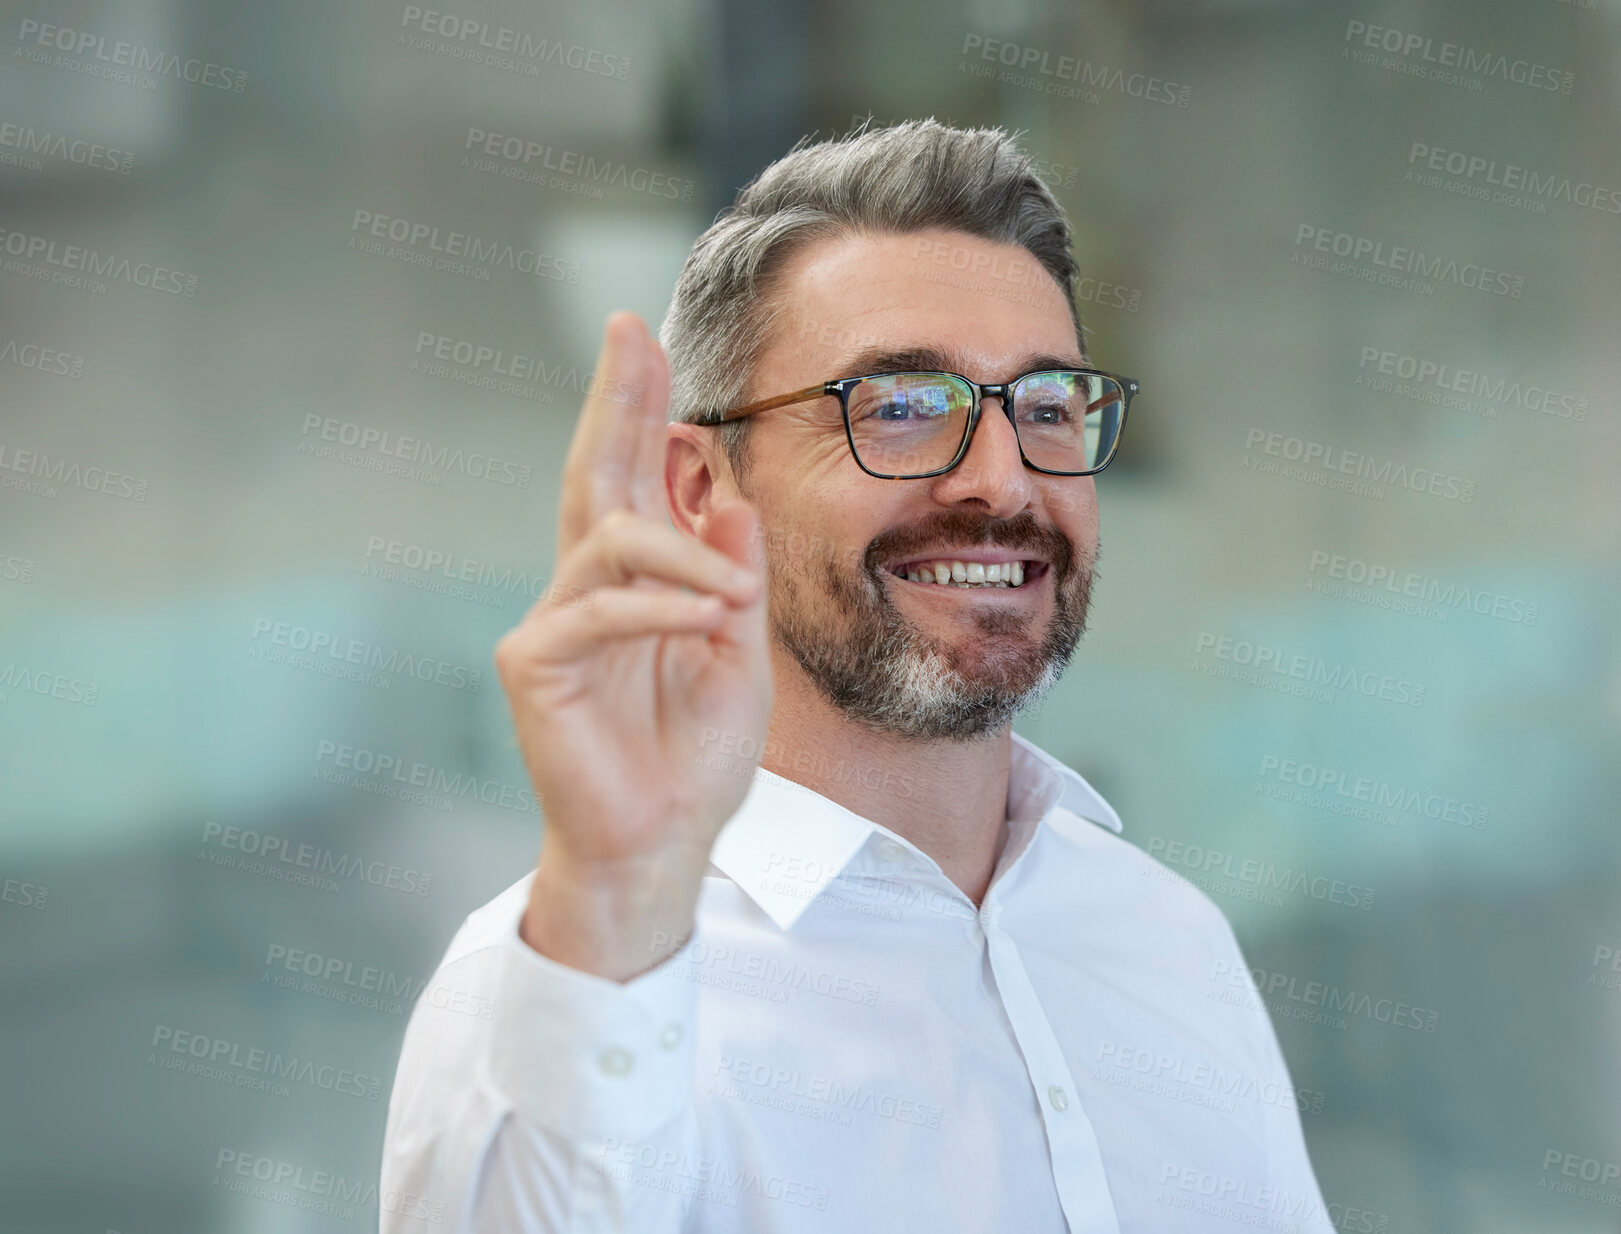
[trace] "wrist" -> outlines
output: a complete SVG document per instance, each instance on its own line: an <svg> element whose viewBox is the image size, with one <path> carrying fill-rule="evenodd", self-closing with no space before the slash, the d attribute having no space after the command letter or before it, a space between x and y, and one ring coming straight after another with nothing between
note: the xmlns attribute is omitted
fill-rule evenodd
<svg viewBox="0 0 1621 1234"><path fill-rule="evenodd" d="M582 862L544 844L519 931L521 940L538 953L563 965L624 983L654 967L678 951L691 936L707 854L700 863L689 853L663 853L622 860Z"/></svg>

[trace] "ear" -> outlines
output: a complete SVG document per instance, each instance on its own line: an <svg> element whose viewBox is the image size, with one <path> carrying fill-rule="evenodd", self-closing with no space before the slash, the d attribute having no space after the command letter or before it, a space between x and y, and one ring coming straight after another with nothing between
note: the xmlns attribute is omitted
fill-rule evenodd
<svg viewBox="0 0 1621 1234"><path fill-rule="evenodd" d="M716 506L736 497L729 467L713 430L682 422L668 424L664 475L667 503L671 521L677 529L702 540L701 530Z"/></svg>

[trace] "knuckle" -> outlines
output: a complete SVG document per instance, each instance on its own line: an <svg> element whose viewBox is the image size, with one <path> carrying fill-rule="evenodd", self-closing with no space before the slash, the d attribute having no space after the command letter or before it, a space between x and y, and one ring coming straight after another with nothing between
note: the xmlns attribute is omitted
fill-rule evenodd
<svg viewBox="0 0 1621 1234"><path fill-rule="evenodd" d="M581 547L585 556L596 563L616 563L623 560L628 546L632 543L631 530L627 523L625 510L615 509L606 513L593 527L585 542Z"/></svg>
<svg viewBox="0 0 1621 1234"><path fill-rule="evenodd" d="M503 684L510 687L524 682L536 667L546 659L549 648L561 632L555 625L547 621L546 601L541 599L519 625L506 632L496 641L493 657L497 675Z"/></svg>
<svg viewBox="0 0 1621 1234"><path fill-rule="evenodd" d="M504 681L516 676L526 660L526 650L525 641L519 627L515 628L500 636L495 645L493 658L497 673Z"/></svg>
<svg viewBox="0 0 1621 1234"><path fill-rule="evenodd" d="M622 507L617 507L605 513L599 524L599 530L607 538L618 540L630 534L636 521L635 516L628 510Z"/></svg>
<svg viewBox="0 0 1621 1234"><path fill-rule="evenodd" d="M604 514L594 530L594 550L601 559L608 559L621 564L629 562L633 553L640 554L657 548L661 528L625 507L617 507Z"/></svg>
<svg viewBox="0 0 1621 1234"><path fill-rule="evenodd" d="M510 655L504 656L498 651L495 657L495 672L496 678L503 690L510 693L521 679L521 672L519 664L516 658Z"/></svg>

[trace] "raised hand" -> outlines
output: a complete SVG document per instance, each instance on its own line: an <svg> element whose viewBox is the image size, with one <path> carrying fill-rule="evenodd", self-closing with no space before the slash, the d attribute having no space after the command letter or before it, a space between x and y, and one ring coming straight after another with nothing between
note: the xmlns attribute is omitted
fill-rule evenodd
<svg viewBox="0 0 1621 1234"><path fill-rule="evenodd" d="M748 762L702 758L705 732L735 734L742 749L762 749L772 701L763 576L750 562L750 546L758 536L758 513L740 500L716 508L700 543L668 522L663 484L670 373L665 356L638 316L618 312L609 317L596 372L564 465L554 586L496 646L495 665L510 704L521 752L544 811L545 829L534 886L520 933L535 950L569 966L623 981L657 964L690 934L697 895L715 837L749 790Z"/></svg>

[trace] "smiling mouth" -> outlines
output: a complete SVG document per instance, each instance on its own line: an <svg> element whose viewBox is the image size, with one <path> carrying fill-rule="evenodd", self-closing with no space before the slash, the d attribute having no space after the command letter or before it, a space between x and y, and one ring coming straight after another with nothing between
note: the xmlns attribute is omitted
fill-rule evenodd
<svg viewBox="0 0 1621 1234"><path fill-rule="evenodd" d="M1048 569L1048 562L1028 559L991 563L944 558L934 558L898 563L887 567L887 572L896 577L919 584L967 589L1022 589L1043 577Z"/></svg>

